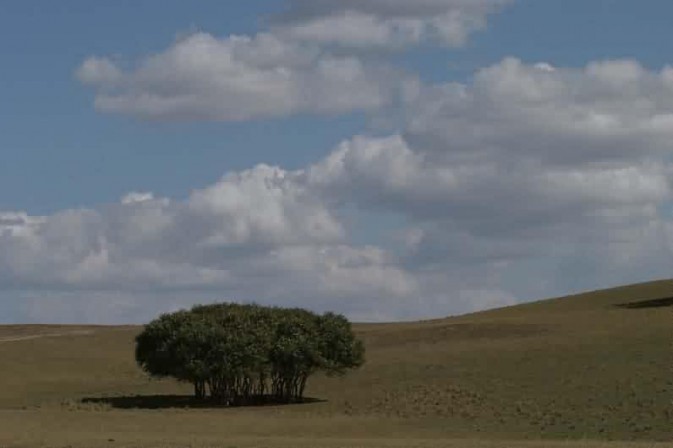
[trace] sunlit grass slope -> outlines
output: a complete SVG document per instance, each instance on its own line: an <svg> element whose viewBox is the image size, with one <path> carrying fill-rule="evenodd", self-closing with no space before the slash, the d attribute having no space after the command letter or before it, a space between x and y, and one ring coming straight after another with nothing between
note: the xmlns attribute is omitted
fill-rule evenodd
<svg viewBox="0 0 673 448"><path fill-rule="evenodd" d="M524 439L673 440L673 307L665 299L673 297L673 281L661 281L616 288L451 318L413 323L356 325L356 329L367 345L367 365L344 378L312 378L307 395L324 401L301 405L242 409L141 409L172 404L143 399L116 399L110 404L84 404L79 401L86 398L146 396L189 393L189 388L166 381L149 381L133 362L133 339L138 327L0 327L0 443L97 445L111 439L133 445L188 441L194 445L232 439L239 442L224 446L291 446L318 439L326 446L349 446L348 439L367 447L379 440L382 446L391 446L401 436L420 446L434 446L432 441L460 438L492 440Z"/></svg>

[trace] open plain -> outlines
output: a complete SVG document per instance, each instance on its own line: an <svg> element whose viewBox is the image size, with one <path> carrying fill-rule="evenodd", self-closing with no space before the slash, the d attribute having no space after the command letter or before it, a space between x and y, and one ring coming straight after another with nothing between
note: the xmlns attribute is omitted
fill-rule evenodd
<svg viewBox="0 0 673 448"><path fill-rule="evenodd" d="M0 326L0 446L35 447L370 447L563 447L604 448L672 446L673 442L673 324L673 281L656 281L462 316L420 322L355 325L358 335L366 342L366 366L342 378L312 377L307 388L310 402L299 405L221 408L198 405L189 398L190 386L150 379L134 364L134 338L140 327L48 326Z"/></svg>

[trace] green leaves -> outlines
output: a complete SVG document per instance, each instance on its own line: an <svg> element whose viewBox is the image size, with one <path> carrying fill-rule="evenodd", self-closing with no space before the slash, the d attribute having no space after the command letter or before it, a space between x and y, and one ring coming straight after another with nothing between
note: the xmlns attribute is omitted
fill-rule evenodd
<svg viewBox="0 0 673 448"><path fill-rule="evenodd" d="M353 334L350 323L345 317L332 313L318 315L302 309L288 309L226 303L194 307L190 310L163 315L146 326L136 339L136 361L150 376L171 377L194 384L197 398L204 398L209 388L211 398L227 403L244 404L248 402L271 399L286 402L301 401L308 376L320 370L330 375L343 375L350 369L360 367L364 361L364 346ZM271 392L270 398L264 395L267 390Z"/></svg>

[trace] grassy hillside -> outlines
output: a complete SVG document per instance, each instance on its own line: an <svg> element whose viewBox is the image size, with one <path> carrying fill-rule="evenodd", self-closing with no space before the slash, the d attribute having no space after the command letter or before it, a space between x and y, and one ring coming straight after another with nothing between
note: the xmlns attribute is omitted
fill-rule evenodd
<svg viewBox="0 0 673 448"><path fill-rule="evenodd" d="M33 326L0 327L0 385L0 444L63 446L214 446L526 446L509 440L581 440L564 446L603 447L583 440L673 441L673 306L666 299L673 297L673 280L622 287L451 318L413 323L357 325L356 329L367 345L367 365L345 378L315 378L309 384L308 395L321 401L310 404L240 409L185 409L184 399L164 396L188 394L190 388L167 381L149 381L133 363L133 339L138 327L67 327ZM529 445L552 446L549 441Z"/></svg>

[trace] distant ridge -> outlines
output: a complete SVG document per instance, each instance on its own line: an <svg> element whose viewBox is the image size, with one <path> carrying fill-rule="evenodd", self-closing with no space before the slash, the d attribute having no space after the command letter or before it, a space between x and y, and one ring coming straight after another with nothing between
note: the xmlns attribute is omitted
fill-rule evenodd
<svg viewBox="0 0 673 448"><path fill-rule="evenodd" d="M584 311L614 308L637 309L673 306L673 279L662 279L640 283L623 285L604 289L592 290L569 295L533 301L500 308L491 309L459 316L461 318L469 318L473 316L481 316L510 315L522 312L550 312L557 313L567 311Z"/></svg>

